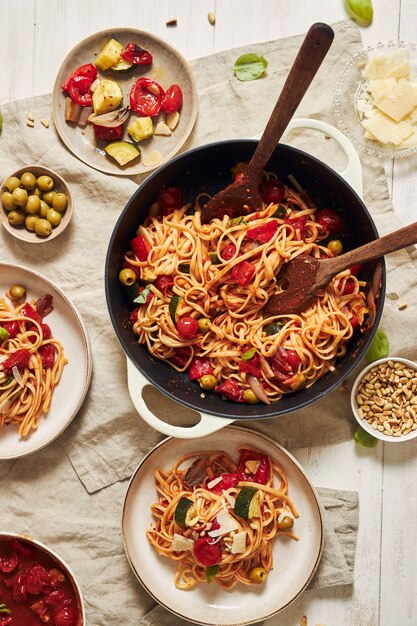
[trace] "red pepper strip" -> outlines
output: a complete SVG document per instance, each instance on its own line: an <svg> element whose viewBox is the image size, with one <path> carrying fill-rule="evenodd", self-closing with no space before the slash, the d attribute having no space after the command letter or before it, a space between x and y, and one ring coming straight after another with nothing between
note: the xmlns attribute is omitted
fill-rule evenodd
<svg viewBox="0 0 417 626"><path fill-rule="evenodd" d="M55 361L55 350L53 344L46 344L39 347L38 349L39 355L40 353L43 368L51 368Z"/></svg>
<svg viewBox="0 0 417 626"><path fill-rule="evenodd" d="M137 259L142 262L146 261L148 257L151 247L143 235L139 235L130 241L130 245Z"/></svg>
<svg viewBox="0 0 417 626"><path fill-rule="evenodd" d="M39 323L41 323L41 316L36 310L30 303L26 303L22 309L21 312L24 316L34 320Z"/></svg>
<svg viewBox="0 0 417 626"><path fill-rule="evenodd" d="M168 291L174 284L174 280L171 276L165 275L158 275L158 276L154 284L164 295L166 295Z"/></svg>
<svg viewBox="0 0 417 626"><path fill-rule="evenodd" d="M152 63L153 58L151 54L146 50L137 44L131 42L126 45L124 49L120 54L120 57L124 60L135 65L147 65Z"/></svg>
<svg viewBox="0 0 417 626"><path fill-rule="evenodd" d="M239 479L236 473L226 473L214 476L212 480L220 477L223 479L211 488L207 487L210 492L217 494L221 494L223 490L226 490L234 486L238 483ZM214 530L214 521L213 523L212 530Z"/></svg>
<svg viewBox="0 0 417 626"><path fill-rule="evenodd" d="M261 225L257 227L250 229L246 232L245 238L251 240L259 241L260 242L265 243L271 240L274 236L277 231L279 224L276 220L272 220Z"/></svg>
<svg viewBox="0 0 417 626"><path fill-rule="evenodd" d="M233 267L232 271L232 275L234 279L239 285L244 286L249 284L255 272L255 267L248 261L245 260Z"/></svg>
<svg viewBox="0 0 417 626"><path fill-rule="evenodd" d="M2 364L4 372L8 375L13 375L12 368L16 366L21 374L25 367L27 367L30 359L30 354L29 349L23 348L17 350L8 357Z"/></svg>
<svg viewBox="0 0 417 626"><path fill-rule="evenodd" d="M86 64L76 69L64 82L61 86L62 90L67 92L72 100L76 103L82 106L92 106L92 96L90 90L91 85L97 76L97 68L92 64Z"/></svg>
<svg viewBox="0 0 417 626"><path fill-rule="evenodd" d="M270 464L270 460L268 456L263 454L254 452L249 450L243 449L241 452L236 472L239 481L243 481L252 482L260 484L266 484L270 476L271 469ZM259 467L255 473L248 472L245 463L249 461L259 461Z"/></svg>
<svg viewBox="0 0 417 626"><path fill-rule="evenodd" d="M220 384L215 387L215 391L216 391L224 395L230 399L237 402L244 402L243 398L243 394L238 385L233 381L226 379Z"/></svg>
<svg viewBox="0 0 417 626"><path fill-rule="evenodd" d="M213 375L213 369L209 357L194 357L190 364L188 371L190 380L196 380L200 378L205 375Z"/></svg>
<svg viewBox="0 0 417 626"><path fill-rule="evenodd" d="M257 378L261 378L262 376L260 358L258 354L254 354L254 356L248 360L239 362L239 371L244 372L251 374Z"/></svg>
<svg viewBox="0 0 417 626"><path fill-rule="evenodd" d="M88 77L91 81L90 85L96 79L97 75L97 69L95 65L90 63L80 66L69 75L66 80L62 83L61 88L63 91L67 91L70 83L73 78L77 76L81 76Z"/></svg>

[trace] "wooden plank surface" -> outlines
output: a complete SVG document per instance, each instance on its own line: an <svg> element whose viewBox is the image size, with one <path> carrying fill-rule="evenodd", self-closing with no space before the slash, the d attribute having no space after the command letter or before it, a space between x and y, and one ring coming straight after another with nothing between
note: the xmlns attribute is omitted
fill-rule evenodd
<svg viewBox="0 0 417 626"><path fill-rule="evenodd" d="M149 31L168 41L189 60L225 49L304 32L315 21L335 22L349 17L343 0L260 0L255 3L251 0L122 0L115 5L114 1L89 2L85 0L1 0L3 40L0 49L0 103L51 91L54 78L63 59L72 47L88 35L106 28L127 26ZM307 470L315 485L357 490L360 494L360 521L354 586L307 592L286 611L267 623L271 626L299 626L303 614L308 617L308 626L319 624L330 626L414 626L417 622L417 595L412 591L417 575L416 545L417 541L417 487L413 477L417 475L416 445L382 446L369 450L359 449L352 441L324 448L294 450L295 455ZM375 17L371 26L362 30L363 42L370 45L383 40L400 38L417 43L416 0L374 0ZM385 164L396 213L404 223L417 220L417 157ZM209 25L207 17L209 10L216 14L216 26ZM166 21L172 18L178 19L176 28L167 28ZM416 341L414 328L409 341Z"/></svg>

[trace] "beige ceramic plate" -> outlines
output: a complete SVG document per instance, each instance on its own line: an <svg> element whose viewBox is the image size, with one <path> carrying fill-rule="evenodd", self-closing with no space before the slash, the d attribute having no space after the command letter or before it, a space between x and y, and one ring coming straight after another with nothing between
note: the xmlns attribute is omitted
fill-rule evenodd
<svg viewBox="0 0 417 626"><path fill-rule="evenodd" d="M147 592L159 603L176 615L200 624L232 625L249 624L266 619L282 610L298 597L307 586L317 567L321 556L323 544L323 529L320 509L315 491L297 461L285 450L270 438L239 426L230 426L217 433L194 440L165 439L145 457L133 475L128 488L123 510L122 527L125 550L132 569ZM232 591L225 591L215 584L202 584L188 591L181 591L175 587L174 578L176 566L174 562L159 556L146 539L146 532L152 521L150 508L157 498L154 476L156 468L168 469L183 454L200 450L219 449L224 450L237 460L239 445L254 447L273 457L287 472L289 484L289 493L299 512L294 529L299 537L298 542L286 537L277 539L273 545L274 568L270 571L265 585L250 587L238 584Z"/></svg>
<svg viewBox="0 0 417 626"><path fill-rule="evenodd" d="M18 435L17 427L10 425L0 427L0 460L18 458L39 450L59 436L75 417L85 397L90 383L92 367L91 351L86 329L78 311L63 293L45 277L26 268L15 265L0 263L0 297L4 297L5 293L14 284L19 284L27 288L27 300L36 299L49 292L53 297L54 310L44 319L50 325L53 335L62 343L68 363L64 368L61 380L54 390L50 410L41 419L37 430L31 432L27 437L23 438Z"/></svg>
<svg viewBox="0 0 417 626"><path fill-rule="evenodd" d="M63 142L78 158L93 168L108 174L131 176L151 171L174 156L186 141L191 132L195 122L197 111L197 94L193 76L186 60L170 45L155 36L145 32L127 28L117 28L96 33L79 43L66 57L58 73L53 90L52 99L52 112L55 125ZM141 151L141 157L122 167L104 152L104 147L108 142L96 141L91 125L87 126L84 135L81 127L65 122L64 116L66 96L61 89L61 85L68 75L81 65L94 62L101 49L110 38L114 38L124 45L130 42L137 43L153 55L153 63L149 66L136 66L124 73L120 72L116 73L109 69L104 72L97 72L100 77L117 80L122 88L124 105L129 104L129 95L131 87L139 77L144 76L152 78L160 84L165 91L174 82L181 87L183 94L183 103L178 124L171 136L155 136L138 144ZM146 159L155 150L161 154L160 162L147 167L143 165L142 158ZM164 119L164 114L160 113L157 119ZM136 114L132 113L129 120L133 119ZM126 131L124 139L129 138Z"/></svg>

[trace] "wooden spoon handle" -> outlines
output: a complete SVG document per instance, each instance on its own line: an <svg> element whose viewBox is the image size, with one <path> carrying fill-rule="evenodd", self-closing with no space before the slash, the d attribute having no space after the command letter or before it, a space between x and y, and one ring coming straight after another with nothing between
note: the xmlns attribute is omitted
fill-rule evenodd
<svg viewBox="0 0 417 626"><path fill-rule="evenodd" d="M331 27L323 23L317 23L312 25L307 33L300 49L288 75L280 95L249 165L251 171L259 174L268 162L271 155L308 88L318 70L330 47L334 37L334 33Z"/></svg>
<svg viewBox="0 0 417 626"><path fill-rule="evenodd" d="M417 243L417 222L416 222L348 252L338 257L326 260L325 263L328 272L333 276L353 265L358 264L380 257L384 255L407 247Z"/></svg>

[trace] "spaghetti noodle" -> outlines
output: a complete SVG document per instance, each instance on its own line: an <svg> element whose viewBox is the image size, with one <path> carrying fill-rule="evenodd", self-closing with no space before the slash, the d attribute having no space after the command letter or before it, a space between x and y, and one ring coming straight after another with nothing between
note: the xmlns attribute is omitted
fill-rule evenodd
<svg viewBox="0 0 417 626"><path fill-rule="evenodd" d="M131 242L132 249L125 255L123 269L133 272L137 309L132 313L133 331L152 355L171 364L176 370L189 372L191 380L198 379L203 389L214 389L226 397L238 402L277 401L284 395L304 386L308 387L334 367L336 359L345 355L347 342L363 322L368 311L364 289L366 283L358 279L355 267L338 274L309 308L298 314L264 317L260 311L273 293L279 293L285 286L278 273L283 264L298 255L333 256L332 247L327 245L337 229L343 238L343 225L338 211L317 208L306 193L279 183L283 189L281 202L265 204L259 212L233 219L226 216L214 219L208 224L201 224L201 205L204 193L197 198L195 207L187 205L148 217ZM267 175L267 181L279 181L271 175Z"/></svg>
<svg viewBox="0 0 417 626"><path fill-rule="evenodd" d="M54 388L60 381L63 369L67 362L61 343L53 337L50 327L43 322L44 315L52 309L52 297L45 296L34 303L26 302L15 307L8 304L4 298L0 298L0 427L10 424L17 425L19 434L24 437L37 428L42 414L48 413Z"/></svg>
<svg viewBox="0 0 417 626"><path fill-rule="evenodd" d="M257 450L241 448L237 465L225 451L211 451L187 454L177 460L169 471L156 470L155 477L159 500L150 508L156 520L154 527L147 531L147 538L159 554L177 562L175 584L177 588L187 590L200 583L214 581L223 588L231 589L238 583L252 585L264 582L273 565L272 544L274 539L284 534L298 540L292 529L298 513L288 494L288 481L284 470L274 460ZM194 459L194 463L187 469L186 464Z"/></svg>

